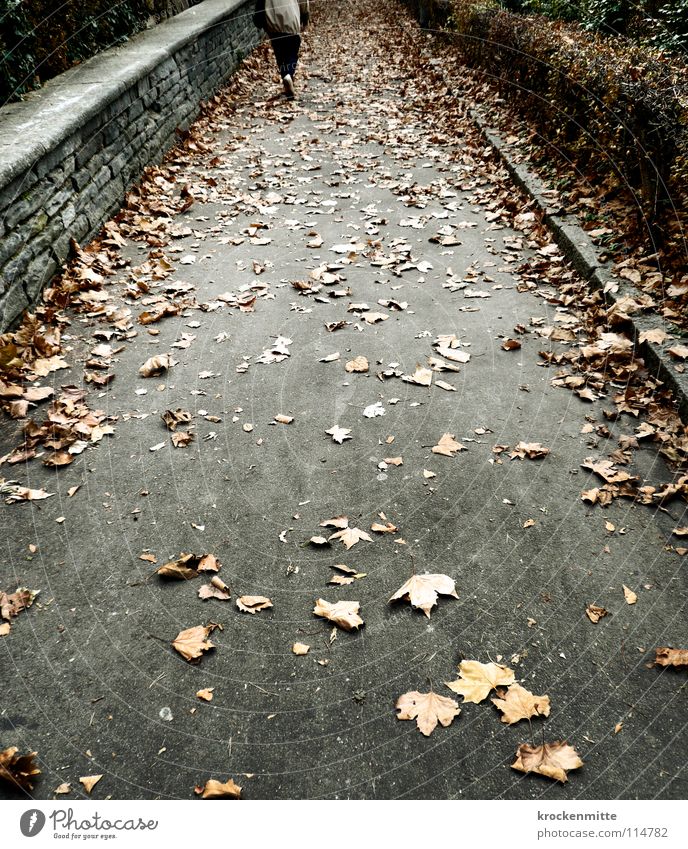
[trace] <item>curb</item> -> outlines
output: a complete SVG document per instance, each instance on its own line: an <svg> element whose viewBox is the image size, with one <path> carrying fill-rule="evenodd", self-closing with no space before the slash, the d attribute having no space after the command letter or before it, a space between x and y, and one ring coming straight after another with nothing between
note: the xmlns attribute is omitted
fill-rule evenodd
<svg viewBox="0 0 688 849"><path fill-rule="evenodd" d="M573 216L552 211L547 199L547 189L543 181L524 164L513 162L508 146L497 132L489 126L484 116L474 109L468 109L469 115L489 144L497 154L516 184L537 206L543 215L543 221L551 232L554 240L566 258L592 289L601 291L607 303L611 306L623 297L637 295L637 290L622 279L612 276L612 264L602 262L592 241ZM673 392L678 413L684 423L688 425L688 371L682 374L675 371L676 360L666 350L674 344L676 340L668 340L661 344L638 341L642 332L668 323L655 313L644 313L630 318L636 350L643 358L651 374ZM616 292L603 290L609 282L619 287Z"/></svg>

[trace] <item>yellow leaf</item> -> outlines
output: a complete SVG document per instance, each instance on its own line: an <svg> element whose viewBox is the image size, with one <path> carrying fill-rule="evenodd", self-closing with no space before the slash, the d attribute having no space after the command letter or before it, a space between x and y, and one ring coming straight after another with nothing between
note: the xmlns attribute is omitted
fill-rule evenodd
<svg viewBox="0 0 688 849"><path fill-rule="evenodd" d="M513 684L515 679L513 670L491 662L486 664L477 661L467 660L460 663L459 670L459 678L452 682L446 682L446 686L463 697L465 702L481 703L487 697L490 691L498 686L507 686Z"/></svg>
<svg viewBox="0 0 688 849"><path fill-rule="evenodd" d="M536 696L518 683L514 683L508 689L503 698L491 698L492 703L502 712L501 721L510 725L514 724L524 719L528 719L535 716L549 716L550 710L550 700L548 695Z"/></svg>
<svg viewBox="0 0 688 849"><path fill-rule="evenodd" d="M411 720L416 719L417 726L423 735L428 736L433 732L439 722L442 726L447 727L451 724L454 718L460 714L461 710L458 704L455 700L435 694L433 691L426 693L411 691L400 696L396 703L397 719L402 720Z"/></svg>

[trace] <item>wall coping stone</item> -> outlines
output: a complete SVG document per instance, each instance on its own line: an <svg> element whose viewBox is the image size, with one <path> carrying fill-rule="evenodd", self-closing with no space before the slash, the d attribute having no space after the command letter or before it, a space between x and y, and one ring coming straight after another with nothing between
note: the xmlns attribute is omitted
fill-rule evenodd
<svg viewBox="0 0 688 849"><path fill-rule="evenodd" d="M134 36L124 45L107 50L49 81L40 89L29 94L25 100L0 107L0 189L6 187L18 176L27 172L40 160L104 110L123 93L148 75L158 66L205 32L228 18L237 9L244 5L247 0L206 0L172 18Z"/></svg>

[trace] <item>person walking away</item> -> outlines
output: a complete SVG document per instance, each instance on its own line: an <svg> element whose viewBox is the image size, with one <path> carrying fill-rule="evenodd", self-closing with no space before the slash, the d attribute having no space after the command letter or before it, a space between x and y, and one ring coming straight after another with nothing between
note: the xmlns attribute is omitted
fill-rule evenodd
<svg viewBox="0 0 688 849"><path fill-rule="evenodd" d="M309 0L257 0L255 20L257 26L264 29L270 39L286 96L290 99L295 98L294 81L301 42L301 27L305 28L308 24L310 11Z"/></svg>

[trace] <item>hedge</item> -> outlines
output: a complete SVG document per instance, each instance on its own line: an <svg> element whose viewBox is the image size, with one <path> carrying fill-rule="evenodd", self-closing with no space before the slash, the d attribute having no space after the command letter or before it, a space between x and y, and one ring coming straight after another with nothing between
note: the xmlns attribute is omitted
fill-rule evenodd
<svg viewBox="0 0 688 849"><path fill-rule="evenodd" d="M57 3L52 0L0 0L0 105L19 98L25 93L58 74L102 50L126 40L129 36L145 27L149 21L194 4L200 0L123 0L63 0Z"/></svg>
<svg viewBox="0 0 688 849"><path fill-rule="evenodd" d="M533 128L585 172L601 181L610 182L634 194L644 223L650 226L653 238L663 238L688 216L688 66L682 58L640 45L630 40L590 33L575 24L509 12L492 0L453 0L447 13L445 0L420 0L430 20L443 16L447 28L459 34L455 41L461 61L466 65L486 72L509 104L518 109Z"/></svg>

